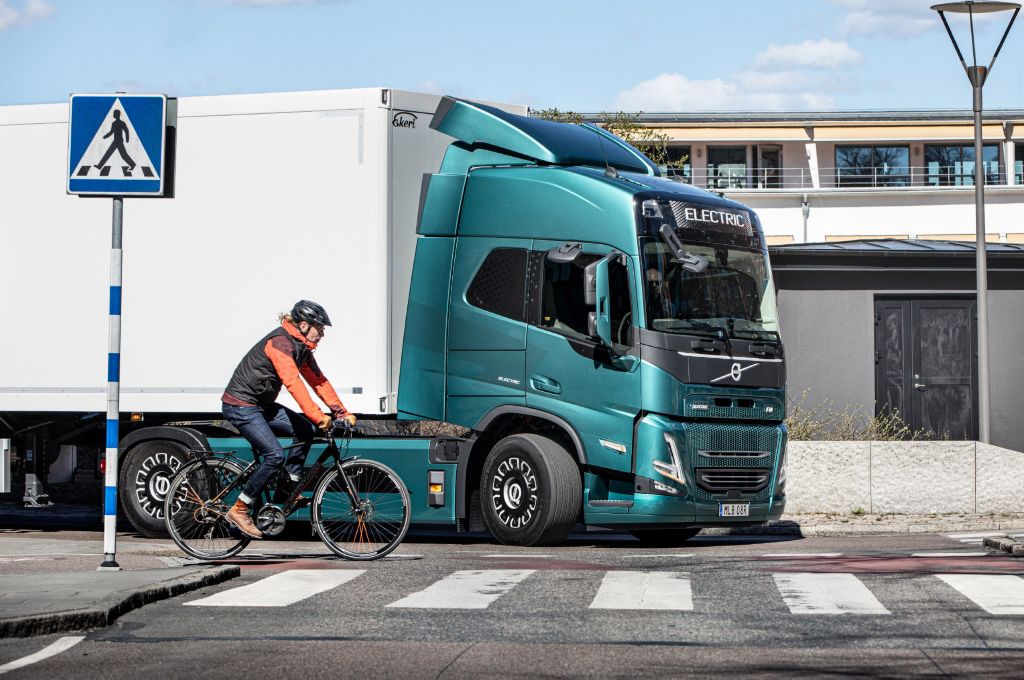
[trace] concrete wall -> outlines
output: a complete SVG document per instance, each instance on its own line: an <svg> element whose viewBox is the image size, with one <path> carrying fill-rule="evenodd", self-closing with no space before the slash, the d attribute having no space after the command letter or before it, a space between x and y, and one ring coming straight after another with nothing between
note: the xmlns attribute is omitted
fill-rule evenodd
<svg viewBox="0 0 1024 680"><path fill-rule="evenodd" d="M787 513L848 513L856 509L871 513L983 513L1024 511L1024 497L1021 492L1024 475L1024 453L975 442L846 442L801 441L789 443L787 458Z"/></svg>
<svg viewBox="0 0 1024 680"><path fill-rule="evenodd" d="M840 406L847 404L863 405L865 414L874 413L875 397L874 330L874 302L877 295L897 295L972 294L975 286L974 268L942 271L908 271L899 269L899 261L893 259L891 268L871 271L776 270L781 333L786 349L789 397L791 402L807 391L810 403L831 401ZM1020 271L997 271L990 268L990 329L992 429L992 444L1024 452L1024 419L1020 415L1024 394L1024 274Z"/></svg>

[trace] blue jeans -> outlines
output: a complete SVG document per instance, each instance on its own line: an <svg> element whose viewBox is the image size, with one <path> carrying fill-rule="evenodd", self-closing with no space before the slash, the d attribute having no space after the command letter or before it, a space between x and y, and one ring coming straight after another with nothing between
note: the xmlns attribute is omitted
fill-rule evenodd
<svg viewBox="0 0 1024 680"><path fill-rule="evenodd" d="M283 466L293 480L300 477L315 434L315 426L303 416L277 403L264 408L257 406L237 406L222 403L222 412L226 419L235 426L253 447L254 453L258 452L262 459L261 465L249 479L242 494L249 499L250 504L257 498L267 483ZM293 437L304 445L291 448L286 460L284 449L278 440L278 436Z"/></svg>

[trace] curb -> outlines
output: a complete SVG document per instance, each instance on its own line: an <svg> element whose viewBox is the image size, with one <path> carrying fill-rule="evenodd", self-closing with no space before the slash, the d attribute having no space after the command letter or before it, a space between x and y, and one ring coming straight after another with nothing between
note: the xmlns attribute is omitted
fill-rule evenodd
<svg viewBox="0 0 1024 680"><path fill-rule="evenodd" d="M986 537L983 541L984 547L1007 553L1014 557L1024 557L1024 543L1011 538L1002 537L998 538Z"/></svg>
<svg viewBox="0 0 1024 680"><path fill-rule="evenodd" d="M114 594L90 608L5 619L0 619L0 638L11 637L28 637L67 631L108 626L120 616L150 603L173 597L205 587L227 581L240 575L240 567L235 564L207 568L165 581Z"/></svg>
<svg viewBox="0 0 1024 680"><path fill-rule="evenodd" d="M1015 523L1014 527L1000 527L996 525L922 525L918 523L892 524L858 524L848 523L810 524L802 525L796 521L784 521L779 523L762 526L729 528L725 527L706 528L701 531L701 536L769 536L773 535L811 537L811 536L836 537L875 535L899 535L935 533L940 534L961 532L994 530L1010 528L1020 530L1020 523ZM1016 556L1024 556L1024 543L1018 543Z"/></svg>

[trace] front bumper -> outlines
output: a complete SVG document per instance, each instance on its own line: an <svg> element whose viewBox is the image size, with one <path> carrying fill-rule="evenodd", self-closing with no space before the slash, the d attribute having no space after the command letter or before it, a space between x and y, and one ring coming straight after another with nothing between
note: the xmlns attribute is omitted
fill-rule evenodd
<svg viewBox="0 0 1024 680"><path fill-rule="evenodd" d="M594 525L666 526L673 525L702 526L752 526L779 519L785 507L784 463L787 433L783 423L746 423L710 421L680 421L656 415L648 415L639 424L636 435L634 482L628 493L608 494L616 485L603 484L599 472L587 474L587 501L584 512L586 524ZM744 517L719 517L721 503L749 503L749 515ZM731 489L729 479L747 479ZM723 480L720 486L714 486L709 480ZM609 501L619 506L609 508Z"/></svg>

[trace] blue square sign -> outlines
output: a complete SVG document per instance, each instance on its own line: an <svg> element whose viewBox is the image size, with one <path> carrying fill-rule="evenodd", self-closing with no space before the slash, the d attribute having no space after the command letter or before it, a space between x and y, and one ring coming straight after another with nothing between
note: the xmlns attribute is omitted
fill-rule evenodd
<svg viewBox="0 0 1024 680"><path fill-rule="evenodd" d="M68 171L67 190L68 194L113 196L161 196L164 190L166 95L119 94L75 95L70 98Z"/></svg>

